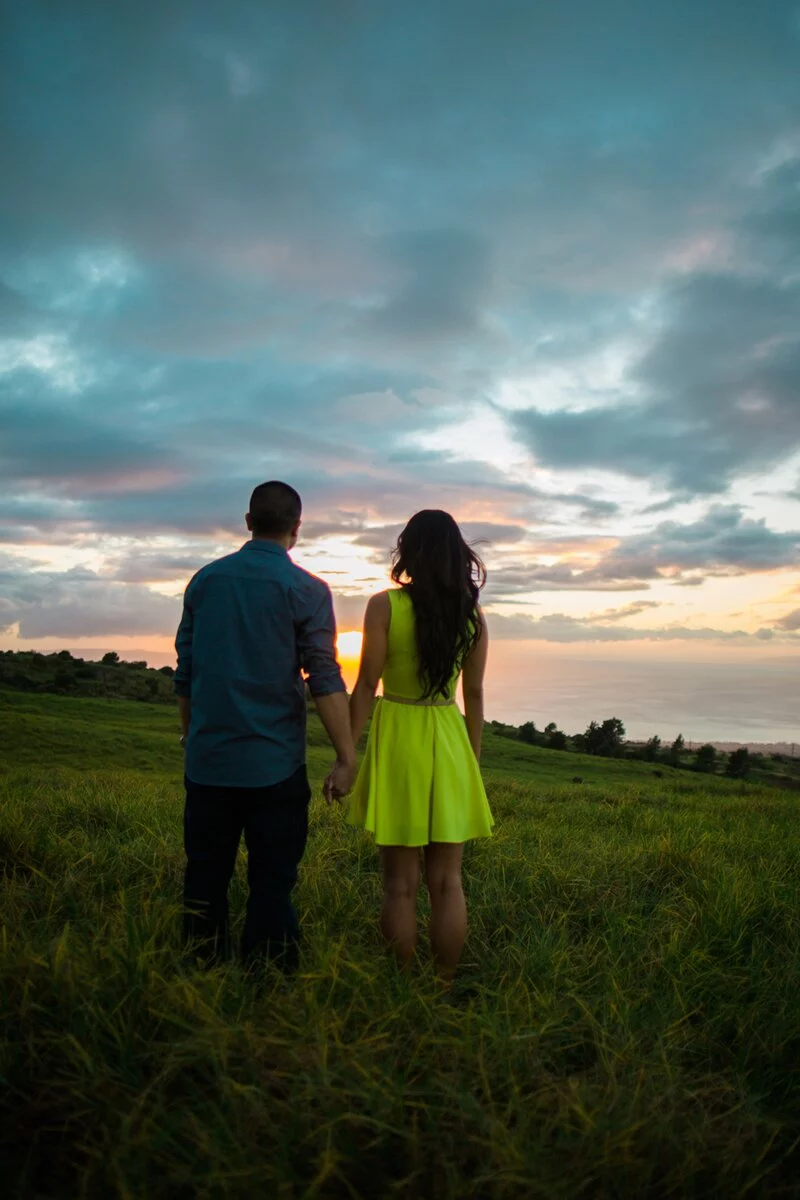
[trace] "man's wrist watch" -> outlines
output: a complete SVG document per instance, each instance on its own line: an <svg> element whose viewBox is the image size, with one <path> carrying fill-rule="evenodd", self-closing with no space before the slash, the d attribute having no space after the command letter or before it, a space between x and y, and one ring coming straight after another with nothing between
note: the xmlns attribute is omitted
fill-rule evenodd
<svg viewBox="0 0 800 1200"><path fill-rule="evenodd" d="M185 748L186 742L186 735L181 733L180 738L180 745Z"/></svg>

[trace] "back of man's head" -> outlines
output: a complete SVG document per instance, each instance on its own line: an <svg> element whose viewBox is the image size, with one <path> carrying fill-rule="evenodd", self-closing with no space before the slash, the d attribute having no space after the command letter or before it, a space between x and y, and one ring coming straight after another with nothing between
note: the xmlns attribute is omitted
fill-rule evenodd
<svg viewBox="0 0 800 1200"><path fill-rule="evenodd" d="M272 480L258 485L252 493L249 506L250 529L256 537L281 539L294 531L300 520L302 511L301 499L296 490L286 483Z"/></svg>

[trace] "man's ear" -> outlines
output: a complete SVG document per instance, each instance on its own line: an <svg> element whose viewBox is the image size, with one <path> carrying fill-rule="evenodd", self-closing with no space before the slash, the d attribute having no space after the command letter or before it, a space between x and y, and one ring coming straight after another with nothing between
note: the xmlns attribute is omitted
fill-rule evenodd
<svg viewBox="0 0 800 1200"><path fill-rule="evenodd" d="M299 533L300 527L302 524L302 519L298 519L292 530L292 537L297 540Z"/></svg>
<svg viewBox="0 0 800 1200"><path fill-rule="evenodd" d="M245 514L245 521L248 531L252 532L252 520L249 512Z"/></svg>

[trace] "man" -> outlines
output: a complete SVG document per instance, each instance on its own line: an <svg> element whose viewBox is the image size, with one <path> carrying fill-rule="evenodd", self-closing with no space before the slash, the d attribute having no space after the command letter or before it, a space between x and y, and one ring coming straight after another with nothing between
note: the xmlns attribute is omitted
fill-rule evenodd
<svg viewBox="0 0 800 1200"><path fill-rule="evenodd" d="M330 590L324 582L293 564L288 552L295 546L301 521L301 499L288 484L272 480L254 488L245 520L252 537L240 550L202 568L188 584L176 644L178 665L174 681L185 744L185 936L207 956L226 957L230 948L227 894L243 832L247 848L249 893L241 954L250 963L266 954L291 971L298 962L299 925L291 897L307 838L307 813L310 793L305 764L306 703L302 669L337 758L325 788L328 796L346 794L354 779L356 757L350 729L347 695L335 653L336 629Z"/></svg>

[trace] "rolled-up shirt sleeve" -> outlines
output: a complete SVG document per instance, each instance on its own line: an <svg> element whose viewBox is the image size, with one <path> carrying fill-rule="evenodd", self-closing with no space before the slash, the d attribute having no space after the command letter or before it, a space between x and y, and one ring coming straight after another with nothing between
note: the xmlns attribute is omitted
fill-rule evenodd
<svg viewBox="0 0 800 1200"><path fill-rule="evenodd" d="M296 627L296 635L301 667L306 676L312 696L319 697L346 690L336 655L336 624L331 593L329 587L317 580L318 585L308 595Z"/></svg>
<svg viewBox="0 0 800 1200"><path fill-rule="evenodd" d="M191 581L185 591L182 617L178 629L175 642L175 647L177 654L177 667L173 681L173 687L175 695L188 698L191 696L192 660L192 643L193 617L191 603Z"/></svg>

